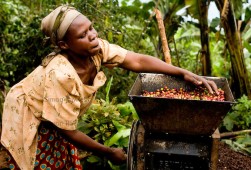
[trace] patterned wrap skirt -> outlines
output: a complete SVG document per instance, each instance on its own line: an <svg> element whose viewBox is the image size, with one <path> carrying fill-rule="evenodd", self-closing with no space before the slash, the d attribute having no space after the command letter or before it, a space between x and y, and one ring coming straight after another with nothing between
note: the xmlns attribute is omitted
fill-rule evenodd
<svg viewBox="0 0 251 170"><path fill-rule="evenodd" d="M36 159L34 167L34 170L56 170L54 169L61 170L82 170L82 165L81 167L79 156L78 158L77 148L63 137L58 131L56 127L50 123L41 122L41 123L38 130L38 142L36 154ZM10 154L9 164L9 168L12 170L16 170L20 169Z"/></svg>

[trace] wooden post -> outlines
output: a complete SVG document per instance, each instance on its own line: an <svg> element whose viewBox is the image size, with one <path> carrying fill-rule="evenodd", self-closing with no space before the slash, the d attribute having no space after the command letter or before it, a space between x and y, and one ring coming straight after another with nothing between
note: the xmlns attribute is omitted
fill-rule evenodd
<svg viewBox="0 0 251 170"><path fill-rule="evenodd" d="M212 137L212 142L211 157L211 166L210 170L217 170L218 156L219 145L220 137L220 133L218 127L213 134Z"/></svg>
<svg viewBox="0 0 251 170"><path fill-rule="evenodd" d="M158 26L160 33L161 40L163 49L164 56L165 58L165 62L169 64L171 64L171 60L170 51L168 45L166 36L165 29L163 21L161 14L159 10L155 8L154 11L155 12L158 25Z"/></svg>

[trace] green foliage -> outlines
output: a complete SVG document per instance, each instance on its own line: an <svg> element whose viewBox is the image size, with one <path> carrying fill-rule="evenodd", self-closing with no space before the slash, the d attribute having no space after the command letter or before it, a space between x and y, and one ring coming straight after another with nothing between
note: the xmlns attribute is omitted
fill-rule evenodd
<svg viewBox="0 0 251 170"><path fill-rule="evenodd" d="M212 66L212 76L221 77L225 77L229 79L230 79L231 75L230 74L231 66L230 57L226 49L226 47L224 43L224 41L218 41L215 37L217 36L217 32L215 33L211 33L210 35L211 39L210 44L211 60Z"/></svg>
<svg viewBox="0 0 251 170"><path fill-rule="evenodd" d="M0 80L0 125L1 127L2 119L2 114L4 103L4 101L8 91L9 90L7 84L6 86L6 82Z"/></svg>
<svg viewBox="0 0 251 170"><path fill-rule="evenodd" d="M47 51L41 47L43 37L40 28L41 16L35 15L31 15L30 10L19 1L14 1L8 0L6 1L1 1L1 7L0 11L1 15L0 22L1 32L0 49L0 78L1 80L9 82L11 86L22 79L26 75L33 70L36 66L40 64L42 54Z"/></svg>
<svg viewBox="0 0 251 170"><path fill-rule="evenodd" d="M250 129L251 125L251 100L249 100L245 95L238 99L236 104L232 107L231 111L226 115L220 128L221 133L222 132L227 131L234 131ZM233 150L244 153L245 154L251 155L251 137L248 133L243 133L229 139L225 139L221 140L223 141L229 145Z"/></svg>
<svg viewBox="0 0 251 170"><path fill-rule="evenodd" d="M4 102L4 96L1 91L0 96L0 111L1 109L0 114L0 127L2 123L2 113Z"/></svg>
<svg viewBox="0 0 251 170"><path fill-rule="evenodd" d="M128 131L130 129L132 121L137 117L136 113L131 103L127 102L123 104L115 104L115 100L110 101L112 102L107 102L101 99L97 99L96 102L91 105L87 112L83 115L79 121L79 125L78 128L85 133L92 137L97 141L101 143L105 143L108 146L127 147L127 137L129 136Z"/></svg>
<svg viewBox="0 0 251 170"><path fill-rule="evenodd" d="M250 20L251 12L251 5L249 4L245 9L244 21L242 25L242 32L241 32L244 50L244 55L246 67L249 74L249 80L251 83L251 28Z"/></svg>
<svg viewBox="0 0 251 170"><path fill-rule="evenodd" d="M0 51L0 77L2 81L6 78L10 77L10 76L14 78L14 73L17 69L16 65L15 64L15 60L18 54L20 49L18 48L17 47L21 38L22 34L17 34L23 31L24 21L27 19L23 16L27 16L27 11L28 9L22 6L18 6L21 4L19 2L15 3L12 1L2 1L0 2L1 6L0 13L1 13L0 24L0 31L1 29L0 35L1 33L0 46L1 50Z"/></svg>
<svg viewBox="0 0 251 170"><path fill-rule="evenodd" d="M243 95L240 99L237 100L237 104L232 107L232 109L223 120L223 128L224 126L226 130L231 131L247 129L251 128L251 100L248 99L247 96Z"/></svg>
<svg viewBox="0 0 251 170"><path fill-rule="evenodd" d="M169 46L174 40L174 37L180 27L182 27L182 24L184 20L183 17L188 14L186 12L182 13L179 12L182 11L183 11L185 7L184 1L182 0L170 0L166 1L164 0L155 1L157 9L158 8L160 11L163 17L162 16L163 19L165 30L166 35ZM154 30L155 34L152 34L157 37L158 37L158 55L162 56L163 60L164 60L162 48L161 38L160 36L159 29L157 26L156 20L154 16L154 22L153 22L156 28Z"/></svg>
<svg viewBox="0 0 251 170"><path fill-rule="evenodd" d="M194 18L199 19L200 15L199 17L199 5L197 0L185 0L185 3L188 8L189 9L187 9L190 15Z"/></svg>
<svg viewBox="0 0 251 170"><path fill-rule="evenodd" d="M199 29L194 26L194 25L187 23L183 23L181 27L178 30L174 37L176 43L176 47L175 49L174 43L170 44L170 48L172 52L171 54L172 56L172 61L173 65L176 65L180 67L185 68L189 70L198 74L200 74L200 70L201 64L198 57L199 52L201 48L200 40L200 36Z"/></svg>
<svg viewBox="0 0 251 170"><path fill-rule="evenodd" d="M229 145L230 145L231 148L236 151L241 152L246 154L251 155L251 136L247 134L243 134L238 136L234 139L224 139L223 141Z"/></svg>
<svg viewBox="0 0 251 170"><path fill-rule="evenodd" d="M106 100L98 99L93 103L84 115L79 119L78 129L94 139L95 140L106 145L110 147L118 147L126 149L128 146L129 138L131 127L133 120L138 119L137 114L132 104L133 103L128 102L124 103L116 104L116 97L110 102L108 98L111 87L113 78L112 80L111 78L107 84L106 90L107 94L106 96ZM92 155L87 158L87 162L92 163L99 165L102 163L104 167L104 165L109 165L113 169L119 168L111 163L106 160L96 156Z"/></svg>
<svg viewBox="0 0 251 170"><path fill-rule="evenodd" d="M113 84L111 92L109 94L111 99L112 98L118 98L116 99L118 103L123 103L127 101L128 99L128 94L130 89L134 82L136 78L137 74L120 68L113 68L112 70L104 67L102 68L106 75L108 79L112 77L113 77L113 81L112 84ZM101 98L105 99L106 94L107 94L105 90L105 86L104 86L100 88L97 94L97 98Z"/></svg>
<svg viewBox="0 0 251 170"><path fill-rule="evenodd" d="M193 24L188 22L186 23L182 23L181 27L178 30L174 37L176 44L172 43L169 44L171 50L172 60L172 64L180 67L185 68L197 74L201 74L201 69L202 65L200 56L201 56L200 30ZM212 76L223 77L230 78L230 73L231 67L230 58L227 52L223 37L223 35L218 35L221 36L217 38L218 32L212 32L209 34L210 38L210 52L212 67ZM215 21L215 23L212 23L212 26L216 26L218 22ZM175 46L173 46L176 45L176 49Z"/></svg>
<svg viewBox="0 0 251 170"><path fill-rule="evenodd" d="M138 0L132 1L126 0L122 0L120 11L124 13L124 20L125 22L123 26L127 32L124 32L125 38L125 42L127 42L125 47L130 47L127 49L137 52L141 53L155 56L161 58L159 51L157 51L158 36L158 32L156 23L154 19L152 10L155 6L155 5L154 1L150 1L146 3L144 3Z"/></svg>
<svg viewBox="0 0 251 170"><path fill-rule="evenodd" d="M248 1L246 0L239 0L237 1L230 1L232 4L233 10L234 8L235 17L238 19L240 19L242 14L243 14L244 8L243 10L243 5L244 3L248 3Z"/></svg>

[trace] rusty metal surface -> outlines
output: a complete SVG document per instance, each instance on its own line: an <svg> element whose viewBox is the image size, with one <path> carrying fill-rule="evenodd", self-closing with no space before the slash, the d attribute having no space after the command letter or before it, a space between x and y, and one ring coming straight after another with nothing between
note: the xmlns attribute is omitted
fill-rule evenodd
<svg viewBox="0 0 251 170"><path fill-rule="evenodd" d="M227 81L225 78L211 77L204 77L206 78L215 81L218 87L225 91L225 97L226 101L207 101L195 100L173 99L164 98L146 97L141 96L142 90L153 91L166 85L170 88L178 88L182 87L183 89L188 90L196 87L190 84L189 84L181 79L161 74L145 73L140 73L137 78L129 93L129 99L133 104L137 112L146 131L153 132L159 132L184 134L201 135L211 135L219 125L233 104L235 102Z"/></svg>
<svg viewBox="0 0 251 170"><path fill-rule="evenodd" d="M207 137L184 135L174 134L176 135L164 134L160 134L154 133L156 134L146 134L145 145L145 167L149 169L168 169L172 170L181 169L202 169L204 170L209 169L210 163L210 154L212 139Z"/></svg>
<svg viewBox="0 0 251 170"><path fill-rule="evenodd" d="M186 155L204 158L209 158L210 160L210 155L211 143L212 139L208 137L200 136L183 135L175 134L153 133L147 133L146 136L145 141L145 145L147 152L152 153L163 153L181 155Z"/></svg>
<svg viewBox="0 0 251 170"><path fill-rule="evenodd" d="M146 132L140 121L135 121L132 126L128 150L128 157L127 164L128 170L139 170L148 169L155 170L166 169L170 170L183 169L201 169L206 170L210 169L210 163L212 144L212 138L207 136L182 135L178 134L154 133L150 133Z"/></svg>
<svg viewBox="0 0 251 170"><path fill-rule="evenodd" d="M130 170L141 170L145 169L145 164L144 159L145 155L145 130L140 121L136 120L135 120L132 125L131 132L129 140L129 144L127 154L128 154L127 159L127 169Z"/></svg>

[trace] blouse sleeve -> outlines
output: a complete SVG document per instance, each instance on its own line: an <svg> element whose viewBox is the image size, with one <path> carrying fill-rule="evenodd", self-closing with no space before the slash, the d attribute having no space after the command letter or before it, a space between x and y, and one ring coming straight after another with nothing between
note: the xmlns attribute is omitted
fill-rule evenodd
<svg viewBox="0 0 251 170"><path fill-rule="evenodd" d="M76 88L76 82L74 78L74 77L69 74L61 72L57 70L50 70L52 71L48 72L46 77L45 84L45 89L43 106L43 110L42 117L47 120L51 122L61 129L70 130L75 130L77 127L78 120L78 116L80 111L80 96Z"/></svg>
<svg viewBox="0 0 251 170"><path fill-rule="evenodd" d="M109 42L105 40L99 39L100 45L101 45L102 53L102 58L101 60L102 64L108 67L113 67L117 66L123 62L126 56L127 52L127 50L119 46L114 44L110 44Z"/></svg>

